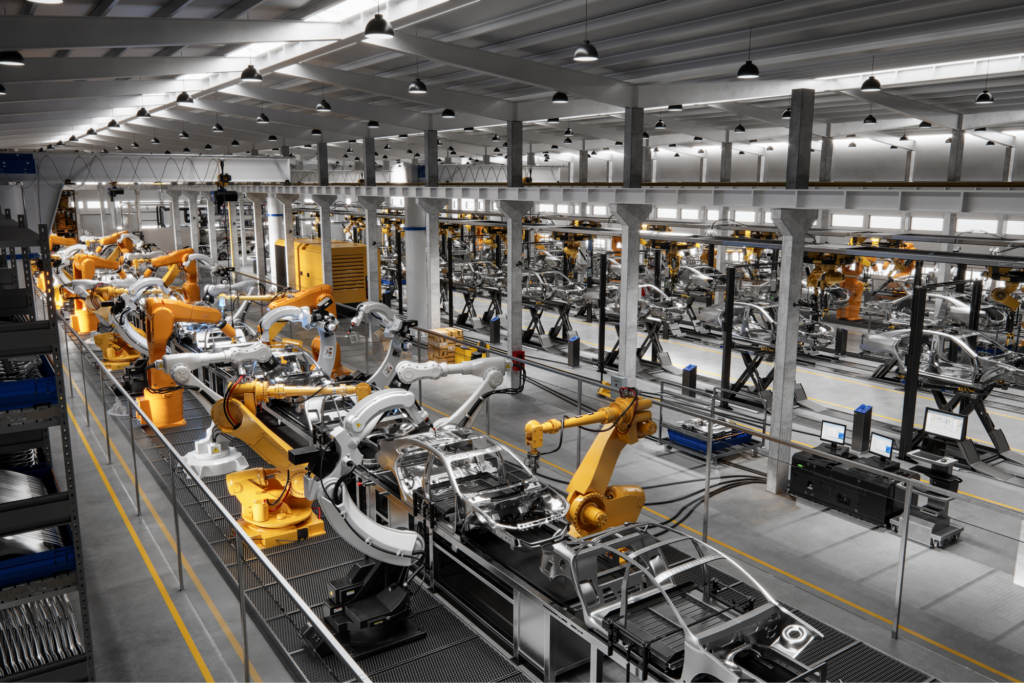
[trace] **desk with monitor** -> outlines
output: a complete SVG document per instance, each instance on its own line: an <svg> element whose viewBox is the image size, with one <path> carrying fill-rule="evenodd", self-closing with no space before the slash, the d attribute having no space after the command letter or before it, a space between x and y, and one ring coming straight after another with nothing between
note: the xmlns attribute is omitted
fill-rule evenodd
<svg viewBox="0 0 1024 683"><path fill-rule="evenodd" d="M927 478L932 486L954 492L958 491L961 479L953 475L953 466L961 463L959 459L949 454L950 447L955 446L964 454L965 462L970 463L971 457L978 459L972 442L966 438L967 416L943 411L932 408L926 408L923 431L917 441L919 447L907 452L906 458L915 463L910 470ZM909 521L909 538L916 542L934 547L945 547L958 539L964 528L952 524L948 514L951 498L937 494L915 494L911 501Z"/></svg>

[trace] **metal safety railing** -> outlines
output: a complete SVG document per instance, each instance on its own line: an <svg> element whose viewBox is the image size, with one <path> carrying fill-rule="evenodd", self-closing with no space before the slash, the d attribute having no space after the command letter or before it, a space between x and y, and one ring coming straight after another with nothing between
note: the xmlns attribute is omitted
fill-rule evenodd
<svg viewBox="0 0 1024 683"><path fill-rule="evenodd" d="M172 457L170 474L173 506L179 590L184 590L179 522L181 507L178 492L179 473L186 473L195 486L234 532L237 569L239 607L242 631L244 680L250 682L249 652L246 625L246 584L242 570L243 565L255 574L243 557L243 545L247 547L252 556L284 591L334 654L353 672L353 677L366 683L370 683L370 679L347 650L343 648L317 615L257 545L209 487L189 470L182 456L117 380L96 354L63 318L57 319L65 332L65 348L70 363L70 342L72 338L82 354L83 402L88 405L86 374L86 352L92 359L102 391L109 388L115 398L118 393L136 415L145 422ZM135 435L135 418L130 414L128 419L131 429L129 436L132 446L137 516L141 514ZM111 440L104 397L104 428L106 433L107 463L111 464ZM86 410L87 426L90 418Z"/></svg>

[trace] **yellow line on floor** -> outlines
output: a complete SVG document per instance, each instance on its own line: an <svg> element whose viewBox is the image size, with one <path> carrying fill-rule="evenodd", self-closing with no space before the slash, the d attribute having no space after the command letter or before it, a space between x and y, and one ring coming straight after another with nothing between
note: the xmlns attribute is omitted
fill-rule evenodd
<svg viewBox="0 0 1024 683"><path fill-rule="evenodd" d="M164 584L116 495L114 490L96 457L94 452L73 413L70 409L68 413L72 423L75 427L92 461L120 515L145 564L184 640L199 668L205 680L212 683L214 680L186 625L185 625Z"/></svg>
<svg viewBox="0 0 1024 683"><path fill-rule="evenodd" d="M825 589L759 559L719 540L709 536L708 540L765 567L836 600L857 610L891 625L891 620ZM904 626L900 626L901 631L924 641L1008 680L1020 683L1018 679L1001 672L969 656L959 652ZM671 521L670 517L645 506L643 510L663 519ZM574 473L546 460L541 461L552 467L572 476ZM496 440L518 451L525 453L524 449L517 447L491 435ZM684 524L679 524L696 536L701 536L701 532ZM447 414L424 403L420 403L426 408L447 417Z"/></svg>
<svg viewBox="0 0 1024 683"><path fill-rule="evenodd" d="M209 594L185 556L183 554L181 563L220 627L241 660L244 661L244 650ZM173 553L177 554L177 547L174 538L166 525L155 509L146 493L140 489L140 496L163 533ZM111 449L121 463L130 481L134 484L134 475L112 440ZM101 422L90 405L88 410L93 417L93 421L105 438L106 434ZM257 683L262 683L262 679L258 674L254 666L250 660L249 666L251 679ZM81 398L82 393L75 380L70 379L75 390Z"/></svg>

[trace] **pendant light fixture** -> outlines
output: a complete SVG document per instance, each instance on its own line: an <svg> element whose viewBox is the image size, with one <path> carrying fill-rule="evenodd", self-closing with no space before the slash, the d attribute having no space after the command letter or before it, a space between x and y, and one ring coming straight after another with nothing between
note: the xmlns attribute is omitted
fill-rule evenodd
<svg viewBox="0 0 1024 683"><path fill-rule="evenodd" d="M194 101L192 97L185 91L183 91L176 97L176 103L180 104L189 103L193 103Z"/></svg>
<svg viewBox="0 0 1024 683"><path fill-rule="evenodd" d="M996 143L994 141L990 140L986 142L986 146L995 146Z"/></svg>
<svg viewBox="0 0 1024 683"><path fill-rule="evenodd" d="M315 107L315 111L318 113L330 113L332 110L330 103L326 100L325 95L324 85L322 82L321 86L322 92L322 98Z"/></svg>
<svg viewBox="0 0 1024 683"><path fill-rule="evenodd" d="M57 143L56 142L56 146L64 146L64 144L63 140L59 139Z"/></svg>
<svg viewBox="0 0 1024 683"><path fill-rule="evenodd" d="M901 141L908 141L909 139L906 134L906 129L899 139Z"/></svg>
<svg viewBox="0 0 1024 683"><path fill-rule="evenodd" d="M868 125L876 125L877 121L873 114L873 104L869 106L869 115L864 119L863 124Z"/></svg>
<svg viewBox="0 0 1024 683"><path fill-rule="evenodd" d="M994 98L987 89L987 84L989 76L991 55L989 58L986 68L986 72L985 85L982 93L978 95L975 101L975 104L980 105L994 104Z"/></svg>
<svg viewBox="0 0 1024 683"><path fill-rule="evenodd" d="M574 133L571 128L571 126L564 131L563 135L567 136L571 136L575 134Z"/></svg>
<svg viewBox="0 0 1024 683"><path fill-rule="evenodd" d="M163 153L168 155L171 154L169 150L165 150L165 153Z"/></svg>
<svg viewBox="0 0 1024 683"><path fill-rule="evenodd" d="M492 142L498 142L500 141L500 137L496 134L494 134L491 139Z"/></svg>
<svg viewBox="0 0 1024 683"><path fill-rule="evenodd" d="M563 140L563 144L572 144L572 139L567 137Z"/></svg>
<svg viewBox="0 0 1024 683"><path fill-rule="evenodd" d="M366 126L370 129L374 129L379 128L379 124L378 122L374 120L369 120Z"/></svg>
<svg viewBox="0 0 1024 683"><path fill-rule="evenodd" d="M442 111L441 117L444 119L455 119L455 114L453 110L447 108Z"/></svg>
<svg viewBox="0 0 1024 683"><path fill-rule="evenodd" d="M695 136L694 139L694 141L703 141L703 138L700 136Z"/></svg>
<svg viewBox="0 0 1024 683"><path fill-rule="evenodd" d="M784 120L790 120L791 118L791 109L787 108L783 113L781 117Z"/></svg>
<svg viewBox="0 0 1024 683"><path fill-rule="evenodd" d="M278 141L278 137L277 139L276 135L271 134L268 138L268 142L276 142Z"/></svg>
<svg viewBox="0 0 1024 683"><path fill-rule="evenodd" d="M947 137L947 138L945 141L946 144L950 144L952 142L952 138L951 137Z"/></svg>
<svg viewBox="0 0 1024 683"><path fill-rule="evenodd" d="M109 130L110 129L120 129L121 126L120 126L119 122L115 119L111 119L107 126Z"/></svg>
<svg viewBox="0 0 1024 683"><path fill-rule="evenodd" d="M759 78L760 74L758 67L751 61L752 39L752 26L749 31L748 40L748 59L739 69L737 73L737 79L754 79Z"/></svg>
<svg viewBox="0 0 1024 683"><path fill-rule="evenodd" d="M427 87L420 78L418 68L419 64L418 55L416 61L416 76L413 82L409 86L407 91L411 94L415 94L420 95L427 94Z"/></svg>
<svg viewBox="0 0 1024 683"><path fill-rule="evenodd" d="M747 132L745 128L742 124L742 122L738 124L734 130L734 132L738 133L742 133Z"/></svg>
<svg viewBox="0 0 1024 683"><path fill-rule="evenodd" d="M143 106L137 111L136 116L138 118L151 118L150 114L146 108Z"/></svg>
<svg viewBox="0 0 1024 683"><path fill-rule="evenodd" d="M881 84L875 77L873 74L874 70L874 56L872 56L872 60L871 75L863 83L861 87L861 92L876 92L881 91Z"/></svg>
<svg viewBox="0 0 1024 683"><path fill-rule="evenodd" d="M160 142L158 138L154 135L154 136L151 140L151 144L156 145L160 144Z"/></svg>
<svg viewBox="0 0 1024 683"><path fill-rule="evenodd" d="M392 39L395 35L394 29L388 20L384 18L380 12L380 4L378 1L378 11L374 16L367 24L364 31L365 38L373 38Z"/></svg>
<svg viewBox="0 0 1024 683"><path fill-rule="evenodd" d="M55 149L52 143L51 143L47 145L46 149L47 151Z"/></svg>
<svg viewBox="0 0 1024 683"><path fill-rule="evenodd" d="M570 101L566 93L559 91L554 94L551 101L554 104L566 104Z"/></svg>
<svg viewBox="0 0 1024 683"><path fill-rule="evenodd" d="M851 148L856 148L856 143L854 142L850 142L848 146Z"/></svg>
<svg viewBox="0 0 1024 683"><path fill-rule="evenodd" d="M72 142L77 142L78 140L76 136L72 134L68 141L69 143Z"/></svg>
<svg viewBox="0 0 1024 683"><path fill-rule="evenodd" d="M0 54L0 65L9 66L24 66L25 62L23 57L19 51L2 51Z"/></svg>
<svg viewBox="0 0 1024 683"><path fill-rule="evenodd" d="M189 139L189 134L182 127L182 130L179 135L179 139Z"/></svg>
<svg viewBox="0 0 1024 683"><path fill-rule="evenodd" d="M210 144L206 144L204 148L204 150L211 150L213 149L211 145Z"/></svg>
<svg viewBox="0 0 1024 683"><path fill-rule="evenodd" d="M123 151L122 147L119 145L118 144L115 148L115 151Z"/></svg>
<svg viewBox="0 0 1024 683"><path fill-rule="evenodd" d="M6 87L1 84L0 85L0 96L3 96L7 95Z"/></svg>
<svg viewBox="0 0 1024 683"><path fill-rule="evenodd" d="M391 147L390 143L386 143L383 149L386 150L390 150L391 148Z"/></svg>
<svg viewBox="0 0 1024 683"><path fill-rule="evenodd" d="M85 136L96 135L96 131L92 128L89 128L85 135Z"/></svg>
<svg viewBox="0 0 1024 683"><path fill-rule="evenodd" d="M217 133L223 133L224 129L220 123L219 125L219 115L215 113L215 124L212 128L212 132Z"/></svg>
<svg viewBox="0 0 1024 683"><path fill-rule="evenodd" d="M665 130L668 128L667 127L663 120L659 119L655 126L655 130Z"/></svg>
<svg viewBox="0 0 1024 683"><path fill-rule="evenodd" d="M134 134L133 136L133 140L130 146L131 148L135 148L136 149L140 147L136 140L134 138Z"/></svg>
<svg viewBox="0 0 1024 683"><path fill-rule="evenodd" d="M668 110L670 112L682 112L683 110L683 105L681 104L672 104L674 105L669 105Z"/></svg>
<svg viewBox="0 0 1024 683"><path fill-rule="evenodd" d="M254 65L250 64L241 72L240 79L242 83L261 83L263 79L262 74L258 71Z"/></svg>
<svg viewBox="0 0 1024 683"><path fill-rule="evenodd" d="M311 131L311 135L313 136L320 137L322 136L322 132L318 129L312 129Z"/></svg>
<svg viewBox="0 0 1024 683"><path fill-rule="evenodd" d="M230 145L232 147L239 147L240 145L238 141L233 139Z"/></svg>
<svg viewBox="0 0 1024 683"><path fill-rule="evenodd" d="M183 148L183 153L190 153L190 149L188 147L184 147L186 148Z"/></svg>
<svg viewBox="0 0 1024 683"><path fill-rule="evenodd" d="M925 121L921 121L921 122L918 127L927 129L932 127L932 126L929 122Z"/></svg>
<svg viewBox="0 0 1024 683"><path fill-rule="evenodd" d="M589 22L588 5L588 1L585 0L585 12L584 41L575 49L573 60L576 62L593 62L599 60L599 55L595 46L588 41L588 26Z"/></svg>
<svg viewBox="0 0 1024 683"><path fill-rule="evenodd" d="M270 120L265 113L263 107L263 103L261 100L261 113L257 116L256 121L259 124L269 124Z"/></svg>

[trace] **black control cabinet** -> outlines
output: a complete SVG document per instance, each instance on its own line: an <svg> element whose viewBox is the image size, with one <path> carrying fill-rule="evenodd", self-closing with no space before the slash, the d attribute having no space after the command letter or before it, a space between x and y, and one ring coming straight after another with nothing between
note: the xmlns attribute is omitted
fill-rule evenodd
<svg viewBox="0 0 1024 683"><path fill-rule="evenodd" d="M838 463L809 452L797 452L793 457L791 465L789 491L791 495L818 503L876 525L887 526L893 518L902 514L904 505L904 489L897 486L896 481L880 475L875 475L842 463Z"/></svg>

